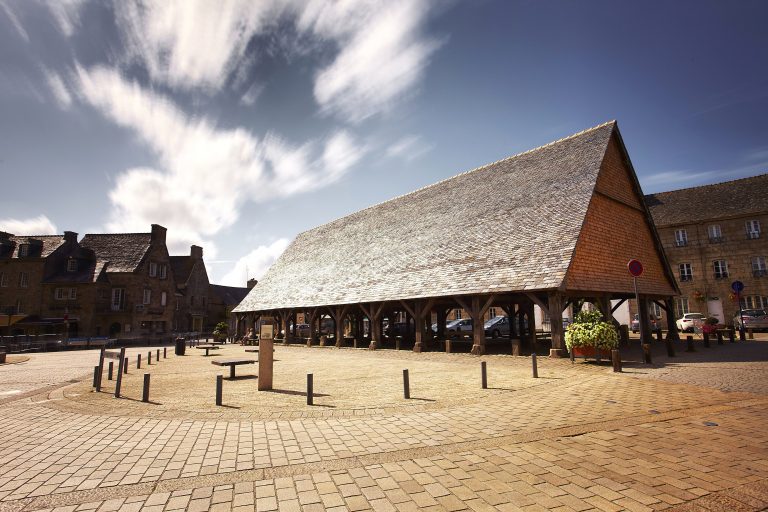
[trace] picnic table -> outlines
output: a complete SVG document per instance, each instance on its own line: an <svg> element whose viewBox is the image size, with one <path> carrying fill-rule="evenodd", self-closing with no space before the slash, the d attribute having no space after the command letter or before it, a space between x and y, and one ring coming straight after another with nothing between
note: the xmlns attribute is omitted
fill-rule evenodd
<svg viewBox="0 0 768 512"><path fill-rule="evenodd" d="M209 356L209 350L218 350L220 346L209 344L205 344L203 345L199 345L195 348L200 349L204 349L205 351L205 356Z"/></svg>
<svg viewBox="0 0 768 512"><path fill-rule="evenodd" d="M213 365L222 366L230 366L230 379L235 379L235 368L237 365L250 364L255 364L256 360L252 359L240 358L232 358L228 359L211 361Z"/></svg>

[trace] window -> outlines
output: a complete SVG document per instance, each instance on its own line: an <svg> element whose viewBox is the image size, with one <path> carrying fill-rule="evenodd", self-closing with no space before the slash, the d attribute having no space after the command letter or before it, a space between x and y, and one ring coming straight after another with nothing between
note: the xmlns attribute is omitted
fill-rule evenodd
<svg viewBox="0 0 768 512"><path fill-rule="evenodd" d="M58 300L65 300L67 297L67 289L63 288L56 288L55 291L55 299Z"/></svg>
<svg viewBox="0 0 768 512"><path fill-rule="evenodd" d="M678 318L679 318L686 314L690 312L689 307L689 299L686 297L678 297L675 302L676 302L676 309Z"/></svg>
<svg viewBox="0 0 768 512"><path fill-rule="evenodd" d="M124 304L124 289L118 288L112 289L111 311L119 311L123 310Z"/></svg>
<svg viewBox="0 0 768 512"><path fill-rule="evenodd" d="M19 287L22 288L27 288L29 284L28 273L26 272L20 272L19 275Z"/></svg>
<svg viewBox="0 0 768 512"><path fill-rule="evenodd" d="M163 291L162 293L161 291L161 302L160 300L161 306L166 306L167 302L167 292Z"/></svg>
<svg viewBox="0 0 768 512"><path fill-rule="evenodd" d="M657 319L661 318L661 309L659 305L654 302L649 302L648 307L649 305L649 313L651 314Z"/></svg>
<svg viewBox="0 0 768 512"><path fill-rule="evenodd" d="M157 275L157 263L153 262L150 262L149 267L149 276L152 277L156 277Z"/></svg>
<svg viewBox="0 0 768 512"><path fill-rule="evenodd" d="M679 266L680 281L692 281L692 268L690 263L680 263Z"/></svg>
<svg viewBox="0 0 768 512"><path fill-rule="evenodd" d="M766 261L765 257L759 256L755 256L757 257L752 257L752 272L754 277L760 277L768 275L766 268Z"/></svg>
<svg viewBox="0 0 768 512"><path fill-rule="evenodd" d="M69 258L68 262L67 263L67 271L70 272L76 272L77 270L77 260L73 258Z"/></svg>
<svg viewBox="0 0 768 512"><path fill-rule="evenodd" d="M8 287L8 282L7 275L4 273L0 273L0 287Z"/></svg>
<svg viewBox="0 0 768 512"><path fill-rule="evenodd" d="M488 311L488 317L490 318L494 318L497 316L496 309L497 308L490 307Z"/></svg>
<svg viewBox="0 0 768 512"><path fill-rule="evenodd" d="M143 304L150 304L151 302L151 290L149 289L144 289L143 292Z"/></svg>
<svg viewBox="0 0 768 512"><path fill-rule="evenodd" d="M768 308L768 296L750 295L752 296L745 296L741 298L741 305L742 309L761 309Z"/></svg>
<svg viewBox="0 0 768 512"><path fill-rule="evenodd" d="M69 289L69 299L72 300L76 300L77 298L77 289L73 287Z"/></svg>
<svg viewBox="0 0 768 512"><path fill-rule="evenodd" d="M21 244L19 247L19 251L18 253L19 257L27 257L29 254L29 244Z"/></svg>
<svg viewBox="0 0 768 512"><path fill-rule="evenodd" d="M715 260L713 263L714 271L714 275L715 279L723 279L729 277L727 262L724 260Z"/></svg>
<svg viewBox="0 0 768 512"><path fill-rule="evenodd" d="M760 224L759 220L750 220L746 222L746 230L748 239L756 239L760 237Z"/></svg>
<svg viewBox="0 0 768 512"><path fill-rule="evenodd" d="M686 229L680 229L675 231L675 246L680 247L686 246L688 242L687 233Z"/></svg>
<svg viewBox="0 0 768 512"><path fill-rule="evenodd" d="M709 225L708 228L709 243L720 243L723 241L721 229L721 225Z"/></svg>
<svg viewBox="0 0 768 512"><path fill-rule="evenodd" d="M167 277L167 265L164 264L159 266L159 275L160 279L166 279Z"/></svg>
<svg viewBox="0 0 768 512"><path fill-rule="evenodd" d="M455 315L455 319L458 320L462 318L462 311L461 309L458 309L454 310Z"/></svg>

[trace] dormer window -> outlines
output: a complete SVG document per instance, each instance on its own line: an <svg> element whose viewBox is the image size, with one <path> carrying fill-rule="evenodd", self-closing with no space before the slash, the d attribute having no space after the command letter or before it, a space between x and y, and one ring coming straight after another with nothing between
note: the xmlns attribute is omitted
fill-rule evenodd
<svg viewBox="0 0 768 512"><path fill-rule="evenodd" d="M74 258L69 258L67 264L67 271L70 272L76 272L77 270L77 260Z"/></svg>
<svg viewBox="0 0 768 512"><path fill-rule="evenodd" d="M21 257L27 257L29 254L29 244L20 244L18 253L20 258Z"/></svg>

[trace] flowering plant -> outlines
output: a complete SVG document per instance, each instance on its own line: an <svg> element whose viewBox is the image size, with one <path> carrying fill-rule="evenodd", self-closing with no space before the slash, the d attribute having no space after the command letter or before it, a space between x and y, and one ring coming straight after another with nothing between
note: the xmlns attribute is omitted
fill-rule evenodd
<svg viewBox="0 0 768 512"><path fill-rule="evenodd" d="M567 327L565 335L565 340L566 346L569 351L574 347L594 347L601 350L610 350L618 347L618 333L614 325L608 322L602 321L602 314L598 311L582 311L575 316L574 322Z"/></svg>
<svg viewBox="0 0 768 512"><path fill-rule="evenodd" d="M705 295L701 292L697 290L693 292L693 298L698 302L704 302L705 300Z"/></svg>

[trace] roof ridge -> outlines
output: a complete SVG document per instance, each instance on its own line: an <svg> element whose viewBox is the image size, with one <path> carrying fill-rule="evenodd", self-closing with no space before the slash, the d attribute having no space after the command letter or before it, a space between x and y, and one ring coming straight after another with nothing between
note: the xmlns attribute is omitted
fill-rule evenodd
<svg viewBox="0 0 768 512"><path fill-rule="evenodd" d="M87 233L83 235L84 237L89 236L111 236L134 235L147 235L151 236L151 232L137 232L133 233Z"/></svg>
<svg viewBox="0 0 768 512"><path fill-rule="evenodd" d="M55 234L41 235L22 235L12 234L10 238L52 238L56 237L60 238L64 238L64 235Z"/></svg>
<svg viewBox="0 0 768 512"><path fill-rule="evenodd" d="M679 192L683 191L694 190L709 187L721 185L728 185L732 184L736 182L749 180L762 177L768 177L768 172L750 176L749 176L726 181L712 183L699 185L693 187L689 187L653 193L644 195L646 197L653 196L657 196L661 194L666 194Z"/></svg>
<svg viewBox="0 0 768 512"><path fill-rule="evenodd" d="M387 203L409 196L459 177L472 173L497 164L501 162L515 158L538 151L556 144L569 140L612 124L616 125L616 120L614 119L586 129L537 147L515 154L500 159L457 174L411 191L388 199L334 219L309 229L300 232L297 237L303 234L331 224L352 215L358 214Z"/></svg>

